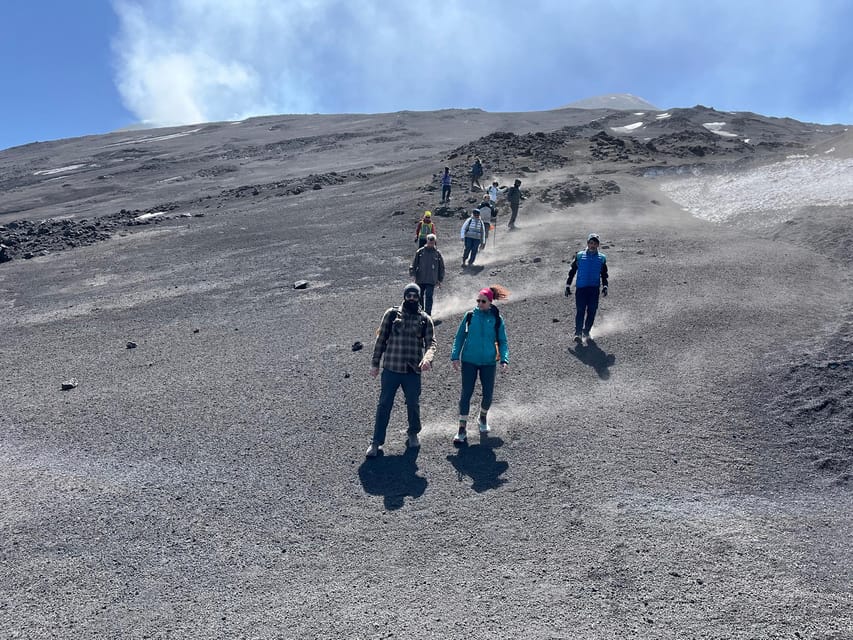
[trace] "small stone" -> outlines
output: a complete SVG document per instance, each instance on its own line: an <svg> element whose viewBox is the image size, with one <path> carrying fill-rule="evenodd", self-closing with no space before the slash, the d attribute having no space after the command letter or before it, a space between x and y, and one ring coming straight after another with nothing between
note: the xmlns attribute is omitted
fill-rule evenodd
<svg viewBox="0 0 853 640"><path fill-rule="evenodd" d="M61 383L61 389L67 391L76 388L79 384L77 380L73 378L68 380Z"/></svg>
<svg viewBox="0 0 853 640"><path fill-rule="evenodd" d="M552 318L552 323L559 323L560 321L560 319L558 318Z"/></svg>
<svg viewBox="0 0 853 640"><path fill-rule="evenodd" d="M363 349L363 345L360 341L356 341L351 347L353 352L359 351Z"/></svg>
<svg viewBox="0 0 853 640"><path fill-rule="evenodd" d="M540 257L534 257L532 260L533 263L538 263L542 262L542 258Z"/></svg>
<svg viewBox="0 0 853 640"><path fill-rule="evenodd" d="M200 331L200 329L196 328L194 330L193 328L193 333L199 333Z"/></svg>
<svg viewBox="0 0 853 640"><path fill-rule="evenodd" d="M137 343L136 343L133 341L128 341L126 344L126 348L129 349L134 349L137 347Z"/></svg>
<svg viewBox="0 0 853 640"><path fill-rule="evenodd" d="M294 282L293 287L295 289L301 290L302 289L306 289L308 286L309 282L306 280L301 280Z"/></svg>

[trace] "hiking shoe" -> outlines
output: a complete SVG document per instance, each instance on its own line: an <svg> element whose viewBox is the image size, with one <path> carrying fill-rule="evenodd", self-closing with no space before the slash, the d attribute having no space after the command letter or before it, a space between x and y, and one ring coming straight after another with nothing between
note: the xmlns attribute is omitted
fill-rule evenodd
<svg viewBox="0 0 853 640"><path fill-rule="evenodd" d="M485 435L489 433L491 429L490 425L486 422L480 421L478 419L478 425L479 431L481 435Z"/></svg>
<svg viewBox="0 0 853 640"><path fill-rule="evenodd" d="M590 338L590 337L588 333L583 333L581 339L581 344L586 347Z"/></svg>
<svg viewBox="0 0 853 640"><path fill-rule="evenodd" d="M461 431L456 434L453 440L454 446L461 446L467 443L467 433Z"/></svg>
<svg viewBox="0 0 853 640"><path fill-rule="evenodd" d="M420 443L418 435L413 433L408 435L406 442L406 446L410 448L416 448L420 447Z"/></svg>
<svg viewBox="0 0 853 640"><path fill-rule="evenodd" d="M382 450L382 446L375 443L371 443L365 454L367 458L373 458L377 457Z"/></svg>
<svg viewBox="0 0 853 640"><path fill-rule="evenodd" d="M582 339L581 334L575 333L573 339L575 343L581 343Z"/></svg>

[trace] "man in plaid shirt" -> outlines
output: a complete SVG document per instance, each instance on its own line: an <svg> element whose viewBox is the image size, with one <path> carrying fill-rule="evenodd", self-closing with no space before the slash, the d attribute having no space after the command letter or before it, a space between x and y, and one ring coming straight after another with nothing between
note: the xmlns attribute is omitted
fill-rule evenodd
<svg viewBox="0 0 853 640"><path fill-rule="evenodd" d="M418 434L421 430L419 399L421 391L421 371L430 371L436 348L433 320L419 308L420 290L417 284L411 283L405 287L403 305L388 309L384 314L374 346L370 375L375 378L379 373L381 359L384 366L381 377L381 388L376 415L372 442L366 453L367 457L376 457L382 450L397 389L402 386L407 406L408 428L406 445L413 448L420 447Z"/></svg>

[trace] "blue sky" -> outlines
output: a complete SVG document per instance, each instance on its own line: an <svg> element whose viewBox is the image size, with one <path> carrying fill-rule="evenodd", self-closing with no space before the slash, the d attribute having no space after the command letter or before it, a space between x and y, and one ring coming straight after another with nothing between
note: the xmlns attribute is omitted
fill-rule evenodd
<svg viewBox="0 0 853 640"><path fill-rule="evenodd" d="M478 107L490 111L545 110L599 94L630 93L663 108L702 105L824 123L853 123L853 2L846 0L624 0L445 0L441 2L367 0L9 0L0 8L0 68L4 82L0 110L0 149L29 142L107 132L139 122L164 125L235 119L271 113L355 113Z"/></svg>

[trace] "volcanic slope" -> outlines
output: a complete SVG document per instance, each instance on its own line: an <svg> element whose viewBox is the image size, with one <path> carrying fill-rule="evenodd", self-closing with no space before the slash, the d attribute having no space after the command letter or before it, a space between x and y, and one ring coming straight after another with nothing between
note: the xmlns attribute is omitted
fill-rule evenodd
<svg viewBox="0 0 853 640"><path fill-rule="evenodd" d="M786 210L778 202L805 189L792 157L847 164L852 156L846 129L698 108L663 112L559 111L495 115L475 110L357 116L284 116L35 144L0 152L0 284L4 410L0 419L0 636L28 638L422 637L427 638L850 638L853 634L851 524L851 326L850 201L843 196ZM404 450L405 408L398 397L384 456L366 461L379 384L368 376L373 335L383 311L401 300L418 217L433 209L449 274L436 297L437 367L423 376L421 450ZM448 362L453 333L481 287L495 281L513 291L502 306L512 349L510 371L498 380L490 437L452 448L460 381ZM506 232L506 206L476 268L460 269L459 224L482 194L468 191L467 168L476 153L484 159L487 181L524 181L519 231ZM569 262L590 231L600 232L612 277L587 349L571 343L574 306L562 295ZM446 164L457 178L450 205L439 206L437 176ZM764 175L761 208L734 207ZM715 201L732 215L712 217Z"/></svg>

